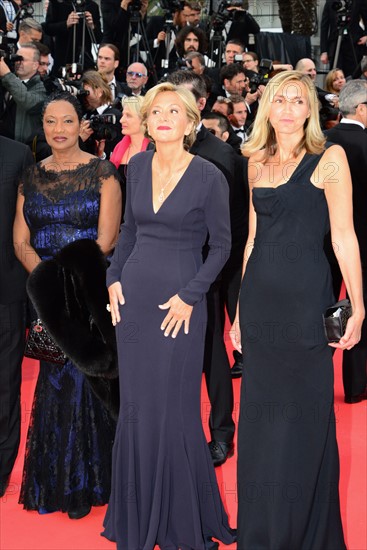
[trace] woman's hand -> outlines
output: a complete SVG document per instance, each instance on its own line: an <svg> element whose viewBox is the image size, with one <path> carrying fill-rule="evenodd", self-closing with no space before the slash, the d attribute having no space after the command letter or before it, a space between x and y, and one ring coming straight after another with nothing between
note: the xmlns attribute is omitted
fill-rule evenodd
<svg viewBox="0 0 367 550"><path fill-rule="evenodd" d="M236 316L233 324L230 331L230 336L233 347L239 352L242 353L241 338L240 325L238 316Z"/></svg>
<svg viewBox="0 0 367 550"><path fill-rule="evenodd" d="M164 332L164 336L168 337L172 330L172 338L176 337L183 323L184 325L184 333L189 334L189 324L193 308L180 299L178 295L176 294L165 303L158 306L161 310L170 309L161 325L161 328Z"/></svg>
<svg viewBox="0 0 367 550"><path fill-rule="evenodd" d="M79 135L83 142L85 142L93 133L93 129L91 129L89 120L82 120L80 126L80 128Z"/></svg>
<svg viewBox="0 0 367 550"><path fill-rule="evenodd" d="M346 328L345 333L338 343L329 343L329 346L337 349L348 350L352 348L360 341L361 337L361 329L364 317L357 316L353 314L348 320Z"/></svg>
<svg viewBox="0 0 367 550"><path fill-rule="evenodd" d="M114 326L121 321L120 313L119 308L120 305L124 305L125 301L122 291L122 287L120 282L116 282L111 285L108 288L110 306L110 310L112 321L112 323Z"/></svg>
<svg viewBox="0 0 367 550"><path fill-rule="evenodd" d="M105 153L105 145L106 141L107 140L103 139L99 141L96 140L96 154L99 158L104 159L106 158Z"/></svg>

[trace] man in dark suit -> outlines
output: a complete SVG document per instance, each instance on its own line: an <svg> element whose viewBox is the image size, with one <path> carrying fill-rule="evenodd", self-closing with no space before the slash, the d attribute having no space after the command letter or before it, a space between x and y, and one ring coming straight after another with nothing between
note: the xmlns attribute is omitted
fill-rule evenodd
<svg viewBox="0 0 367 550"><path fill-rule="evenodd" d="M344 73L346 77L352 74L363 55L363 50L367 50L366 46L367 38L367 4L365 0L352 0L350 12L347 8L346 2L343 3L342 10L336 11L334 0L326 0L322 15L320 30L320 48L321 52L320 59L323 64L330 63L330 67L333 67L338 37L338 33L341 32L342 39L337 65ZM365 31L360 25L360 20L362 20Z"/></svg>
<svg viewBox="0 0 367 550"><path fill-rule="evenodd" d="M25 285L27 274L14 255L12 231L15 213L18 183L22 174L26 167L33 163L30 147L0 136L0 220L1 225L0 240L0 391L0 497L4 495L17 454L20 440L20 401L21 365L23 356L25 336L25 306L26 296Z"/></svg>
<svg viewBox="0 0 367 550"><path fill-rule="evenodd" d="M345 85L339 96L339 107L343 115L341 122L326 133L328 141L341 145L345 150L351 171L353 190L353 213L355 229L359 243L361 256L365 307L367 311L367 184L366 180L367 168L367 135L365 129L367 125L367 82L362 80L352 80ZM351 350L343 352L343 380L346 403L355 403L367 398L366 390L367 384L367 321L365 320L362 326L362 334L360 342ZM334 278L339 276L334 264L332 264Z"/></svg>
<svg viewBox="0 0 367 550"><path fill-rule="evenodd" d="M233 453L233 442L235 426L232 418L233 404L233 389L229 363L224 340L224 305L221 275L211 286L207 294L208 322L205 338L204 365L204 370L211 409L209 425L212 440L208 443L214 466L222 465ZM235 183L235 157L238 156L230 145L226 144L216 137L201 123L197 130L196 140L190 149L191 153L200 156L216 165L226 177L230 190L230 206L234 195L233 187ZM189 71L178 71L169 75L168 81L180 86L184 86L194 94L200 111L204 111L206 100L206 87L203 78Z"/></svg>

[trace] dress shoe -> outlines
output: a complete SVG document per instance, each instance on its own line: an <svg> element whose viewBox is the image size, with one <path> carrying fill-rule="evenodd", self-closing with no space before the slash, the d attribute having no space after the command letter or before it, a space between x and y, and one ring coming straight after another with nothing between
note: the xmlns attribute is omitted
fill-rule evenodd
<svg viewBox="0 0 367 550"><path fill-rule="evenodd" d="M3 478L0 478L0 498L2 498L5 494L8 487L9 483L10 476L7 476Z"/></svg>
<svg viewBox="0 0 367 550"><path fill-rule="evenodd" d="M228 443L224 442L220 442L215 440L213 440L208 444L213 463L215 467L219 466L225 463L227 459L234 455L234 446L233 442Z"/></svg>
<svg viewBox="0 0 367 550"><path fill-rule="evenodd" d="M90 505L82 505L80 506L72 509L68 511L68 515L70 519L80 519L86 516L90 513L91 507Z"/></svg>
<svg viewBox="0 0 367 550"><path fill-rule="evenodd" d="M348 404L353 404L358 403L362 401L367 399L367 390L365 390L365 392L359 395L355 396L345 396L344 401Z"/></svg>
<svg viewBox="0 0 367 550"><path fill-rule="evenodd" d="M234 349L233 354L233 355L235 362L232 368L231 369L231 377L234 378L238 378L242 377L243 367L243 357L241 353Z"/></svg>

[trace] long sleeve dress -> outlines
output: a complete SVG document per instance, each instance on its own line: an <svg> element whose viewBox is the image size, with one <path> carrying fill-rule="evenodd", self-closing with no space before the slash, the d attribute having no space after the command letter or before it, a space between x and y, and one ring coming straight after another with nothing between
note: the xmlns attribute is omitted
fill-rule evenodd
<svg viewBox="0 0 367 550"><path fill-rule="evenodd" d="M221 172L212 164L198 157L194 157L177 185L155 214L152 201L152 150L134 156L128 164L125 220L107 277L108 286L121 280L125 303L121 308L121 319L116 332L119 358L121 407L113 453L113 475L111 496L105 522L104 536L116 542L119 550L152 550L156 543L163 549L189 549L202 550L216 547L212 536L228 544L234 540L221 500L211 459L202 428L200 413L200 397L206 318L205 294L227 259L230 251L230 230L227 182ZM168 312L157 307L176 294L185 302L193 306L188 335L181 329L176 338L165 337L160 325ZM210 251L206 261L202 262L202 251L208 232Z"/></svg>

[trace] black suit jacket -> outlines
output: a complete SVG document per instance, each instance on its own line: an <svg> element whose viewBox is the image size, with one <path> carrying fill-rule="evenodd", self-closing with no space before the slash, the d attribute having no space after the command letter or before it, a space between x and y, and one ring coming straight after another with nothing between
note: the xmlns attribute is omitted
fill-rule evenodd
<svg viewBox="0 0 367 550"><path fill-rule="evenodd" d="M327 137L328 141L342 146L346 153L352 177L353 193L353 209L355 229L360 247L362 263L367 266L367 134L360 126L353 124L340 123L325 133Z"/></svg>
<svg viewBox="0 0 367 550"><path fill-rule="evenodd" d="M13 227L18 186L22 174L26 167L33 163L33 158L30 149L25 145L7 138L0 137L0 218L1 222L0 241L0 304L7 304L25 299L26 295L25 290L25 284L27 276L26 272L20 263L15 257L13 245Z"/></svg>
<svg viewBox="0 0 367 550"><path fill-rule="evenodd" d="M231 189L233 181L234 173L234 155L236 155L232 147L219 139L206 129L204 125L202 125L198 133L194 143L190 149L190 153L201 156L203 158L211 162L220 169L226 178Z"/></svg>

